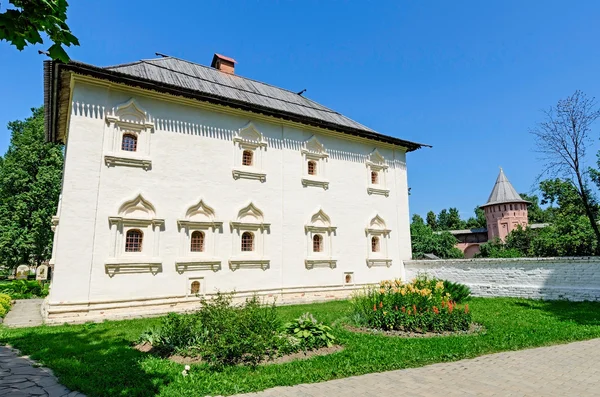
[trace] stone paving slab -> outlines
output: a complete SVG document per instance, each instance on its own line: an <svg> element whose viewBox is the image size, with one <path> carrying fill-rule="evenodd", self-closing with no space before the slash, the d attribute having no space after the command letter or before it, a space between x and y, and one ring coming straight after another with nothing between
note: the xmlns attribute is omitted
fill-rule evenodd
<svg viewBox="0 0 600 397"><path fill-rule="evenodd" d="M4 325L10 327L29 327L38 326L43 324L43 319L41 313L41 306L43 302L43 299L23 299L19 300L16 300L13 306L4 319Z"/></svg>
<svg viewBox="0 0 600 397"><path fill-rule="evenodd" d="M268 389L262 392L239 395L246 397L290 397L411 396L417 397L462 396L600 396L600 338L586 341L518 351L493 354L454 362L429 365L424 367L370 374L318 383Z"/></svg>
<svg viewBox="0 0 600 397"><path fill-rule="evenodd" d="M38 367L36 363L26 357L19 357L18 352L12 348L0 346L0 396L21 397L39 396L54 397L85 397L85 395L77 392L73 392L58 383L58 381L49 368Z"/></svg>

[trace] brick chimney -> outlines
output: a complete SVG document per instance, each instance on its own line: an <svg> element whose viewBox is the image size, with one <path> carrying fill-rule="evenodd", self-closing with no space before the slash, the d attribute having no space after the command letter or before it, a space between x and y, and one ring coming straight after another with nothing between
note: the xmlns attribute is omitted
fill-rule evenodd
<svg viewBox="0 0 600 397"><path fill-rule="evenodd" d="M234 74L234 70L236 61L232 58L228 57L215 53L212 60L211 67L212 67L225 73Z"/></svg>

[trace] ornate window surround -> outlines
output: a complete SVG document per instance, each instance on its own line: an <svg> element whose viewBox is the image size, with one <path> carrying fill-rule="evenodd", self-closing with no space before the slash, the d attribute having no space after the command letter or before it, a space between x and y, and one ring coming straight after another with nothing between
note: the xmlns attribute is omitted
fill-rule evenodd
<svg viewBox="0 0 600 397"><path fill-rule="evenodd" d="M161 229L164 225L164 219L157 218L154 206L139 193L134 199L127 201L120 206L117 216L108 217L111 233L111 244L109 257L105 262L105 272L112 278L115 274L134 273L150 273L155 274L162 271L162 261L159 256L160 236ZM140 229L144 234L144 242L141 252L125 252L125 234L132 229Z"/></svg>
<svg viewBox="0 0 600 397"><path fill-rule="evenodd" d="M305 265L306 269L312 269L321 267L328 267L332 269L337 266L337 259L332 258L332 238L336 233L337 228L331 225L330 217L320 208L313 216L312 214L310 221L305 226L305 233L307 237L307 255L305 261ZM317 233L322 237L321 244L321 252L313 252L313 238Z"/></svg>
<svg viewBox="0 0 600 397"><path fill-rule="evenodd" d="M237 220L229 222L233 238L233 253L229 260L229 266L232 271L240 269L254 269L259 268L266 271L270 266L270 262L269 258L265 256L266 240L266 236L270 231L270 224L264 222L264 214L252 201L238 212ZM254 251L241 251L241 235L247 231L252 232L254 236Z"/></svg>
<svg viewBox="0 0 600 397"><path fill-rule="evenodd" d="M391 230L387 229L385 221L378 215L375 215L370 221L367 228L365 228L367 251L367 256L366 263L369 268L374 267L383 267L381 266L390 267L392 264L392 260L388 256L388 241ZM373 252L372 250L372 237L379 237L379 252Z"/></svg>
<svg viewBox="0 0 600 397"><path fill-rule="evenodd" d="M201 199L197 203L190 206L187 210L184 217L177 220L178 227L180 235L180 253L175 262L176 271L181 274L187 271L207 270L211 270L215 272L221 270L221 259L215 256L217 249L217 241L219 232L222 232L223 222L216 220L215 212L213 208L209 206ZM200 231L204 233L204 251L196 252L191 252L191 236L194 231Z"/></svg>
<svg viewBox="0 0 600 397"><path fill-rule="evenodd" d="M301 180L303 187L311 186L320 187L326 190L329 188L329 182L327 179L326 166L329 155L324 147L314 134L311 138L304 142L301 152L304 160L303 163L303 172ZM308 162L312 160L316 165L316 175L310 175L308 172Z"/></svg>
<svg viewBox="0 0 600 397"><path fill-rule="evenodd" d="M239 129L233 139L234 147L234 166L232 172L233 178L237 180L241 178L259 180L262 182L266 182L266 173L264 170L264 154L267 149L267 142L261 132L256 128L251 121L247 125ZM243 154L245 150L250 150L253 154L253 162L251 166L246 166L242 165Z"/></svg>
<svg viewBox="0 0 600 397"><path fill-rule="evenodd" d="M105 149L104 161L107 166L122 166L139 167L145 170L151 169L152 163L150 156L150 140L151 135L154 130L154 124L150 122L146 111L141 108L133 98L113 109L112 113L106 115L105 120L109 127L108 143ZM132 135L137 138L136 151L130 151L122 150L122 140L124 135Z"/></svg>
<svg viewBox="0 0 600 397"><path fill-rule="evenodd" d="M376 194L380 195L389 196L390 191L387 187L387 174L388 166L384 157L380 154L378 150L374 149L369 155L366 162L367 174L367 193L370 195ZM372 184L372 172L377 172L377 184Z"/></svg>

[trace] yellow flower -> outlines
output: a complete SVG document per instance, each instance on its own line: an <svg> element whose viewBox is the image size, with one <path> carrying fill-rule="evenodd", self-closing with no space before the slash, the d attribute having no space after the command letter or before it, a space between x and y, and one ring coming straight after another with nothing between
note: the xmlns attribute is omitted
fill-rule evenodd
<svg viewBox="0 0 600 397"><path fill-rule="evenodd" d="M436 284L435 289L438 290L443 290L444 288L444 286L443 281L438 281Z"/></svg>

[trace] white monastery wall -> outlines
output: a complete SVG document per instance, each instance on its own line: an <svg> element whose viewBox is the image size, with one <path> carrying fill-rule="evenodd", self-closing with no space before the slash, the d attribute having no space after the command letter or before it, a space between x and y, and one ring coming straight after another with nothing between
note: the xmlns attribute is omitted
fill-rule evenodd
<svg viewBox="0 0 600 397"><path fill-rule="evenodd" d="M201 293L211 294L217 291L259 292L286 302L346 297L353 289L385 279L404 277L403 261L411 258L405 152L397 147L240 112L217 111L204 105L174 101L136 91L126 92L77 82L74 87L67 143L64 180L55 238L54 279L46 309L49 322L73 321L191 309L199 299L189 292L192 279L201 278ZM128 165L106 165L107 157L121 148L110 118L115 108L133 98L155 127L139 134L137 156L151 162L150 169ZM175 264L189 258L189 239L177 224L199 200L214 211L214 220L223 224L214 231L206 230L206 258L220 263L220 267L178 271ZM260 210L269 226L257 241L257 259L270 261L265 269L243 265L231 270L228 260L241 257L239 235L230 225L251 202ZM131 206L151 205L155 226L145 224L142 253L124 253L124 234L128 227L116 220L124 203L133 202L140 196L144 199ZM266 146L255 149L255 160L266 181L232 177L232 168L240 168L241 150L234 139L249 122L263 135ZM328 217L333 231L330 240L325 236L323 258L337 260L335 267L318 263L310 270L305 263L311 247L306 227L320 210ZM302 184L307 162L302 150L314 135L323 146L329 157L318 160L319 177L328 181L328 188ZM369 267L366 260L370 253L370 240L365 229L376 215L385 221L385 228L392 231L382 237L379 259L391 259L391 267L380 261ZM388 168L380 172L390 196L369 193L370 175L367 161L375 148L383 156ZM113 275L106 264L131 263L131 268L120 267ZM155 264L143 268L135 261ZM147 216L133 208L134 216ZM351 282L346 282L346 273L351 273Z"/></svg>
<svg viewBox="0 0 600 397"><path fill-rule="evenodd" d="M474 296L493 297L516 297L551 300L564 299L579 301L587 300L594 301L600 301L600 258L596 257L574 258L556 258L475 259L455 260L436 260L432 261L422 260L404 262L407 279L412 279L420 273L426 273L437 278L463 283L470 287Z"/></svg>

